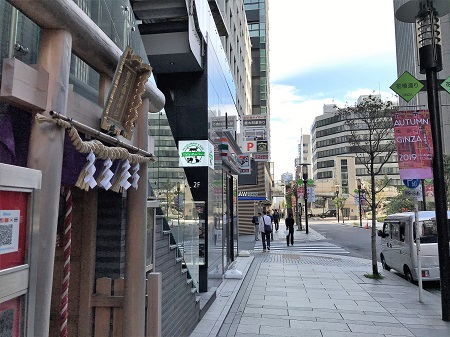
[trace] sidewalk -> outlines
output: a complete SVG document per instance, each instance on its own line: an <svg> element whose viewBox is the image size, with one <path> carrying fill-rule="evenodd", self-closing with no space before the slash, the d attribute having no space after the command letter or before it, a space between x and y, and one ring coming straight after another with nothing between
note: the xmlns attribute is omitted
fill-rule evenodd
<svg viewBox="0 0 450 337"><path fill-rule="evenodd" d="M223 336L253 336L352 337L367 336L372 337L387 336L450 337L450 323L441 320L441 304L439 296L423 291L423 304L418 301L418 287L394 274L383 270L379 264L379 271L385 278L378 281L365 278L364 274L371 273L372 268L370 260L323 254L301 254L286 247L286 250L266 253L254 253L250 250L250 257L238 256L234 268L242 272L244 277L240 279L225 279L217 290L217 297L190 337ZM324 240L322 236L310 228L308 233L296 231L294 241L298 243ZM249 244L255 237L245 235L239 240Z"/></svg>

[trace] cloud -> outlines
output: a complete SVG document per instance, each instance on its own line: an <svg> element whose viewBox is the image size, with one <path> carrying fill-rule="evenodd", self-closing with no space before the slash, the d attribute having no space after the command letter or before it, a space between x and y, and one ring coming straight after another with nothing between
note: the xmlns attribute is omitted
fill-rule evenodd
<svg viewBox="0 0 450 337"><path fill-rule="evenodd" d="M394 92L377 91L372 89L366 88L361 88L355 90L349 91L346 93L344 97L349 101L347 102L351 104L355 102L356 102L359 97L365 95L380 95L382 100L386 101L388 100L393 101L397 101L398 99L395 94Z"/></svg>
<svg viewBox="0 0 450 337"><path fill-rule="evenodd" d="M323 115L323 104L335 104L339 107L354 104L359 96L375 93L380 93L383 99L395 100L395 94L388 91L396 76L396 66L393 0L350 0L340 1L332 0L310 1L288 0L269 0L269 54L270 74L271 160L274 164L276 180L280 179L283 172L294 172L294 164L298 154L298 145L302 134L308 134L316 116Z"/></svg>
<svg viewBox="0 0 450 337"><path fill-rule="evenodd" d="M294 172L294 162L296 157L298 157L298 145L302 134L310 134L310 129L313 123L315 117L322 114L324 104L334 104L343 105L344 102L334 100L331 98L302 96L300 91L293 86L289 85L271 85L271 159L274 163L275 169L275 179L279 180L283 172Z"/></svg>
<svg viewBox="0 0 450 337"><path fill-rule="evenodd" d="M288 78L326 66L338 65L376 55L385 55L395 50L395 36L393 32L394 22L394 17L392 0L347 0L343 1L329 0L324 0L313 2L294 0L278 0L269 2L269 35L271 78L272 82L277 82L284 78ZM379 62L383 62L381 57Z"/></svg>

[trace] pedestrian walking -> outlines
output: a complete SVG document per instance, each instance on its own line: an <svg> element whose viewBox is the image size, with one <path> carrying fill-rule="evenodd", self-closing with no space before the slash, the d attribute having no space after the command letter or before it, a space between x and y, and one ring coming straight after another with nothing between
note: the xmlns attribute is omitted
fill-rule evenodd
<svg viewBox="0 0 450 337"><path fill-rule="evenodd" d="M285 219L286 231L287 229L288 233L286 237L287 242L287 246L295 244L294 243L294 226L295 222L291 213L290 215L289 213L288 218Z"/></svg>
<svg viewBox="0 0 450 337"><path fill-rule="evenodd" d="M264 212L263 211L264 215L260 217L259 224L259 230L261 233L262 242L263 246L263 252L266 252L266 250L270 250L270 237L272 230L273 232L272 226L272 222L270 217L267 213L269 212Z"/></svg>
<svg viewBox="0 0 450 337"><path fill-rule="evenodd" d="M270 210L266 212L267 216L269 216L271 220L271 225L273 230L273 224L274 220L273 215L272 215ZM272 229L270 236L271 234L271 241L274 241L274 236L273 231Z"/></svg>
<svg viewBox="0 0 450 337"><path fill-rule="evenodd" d="M252 222L254 225L254 227L255 241L259 241L259 220L261 216L261 214L259 211L256 216L255 214L252 218Z"/></svg>
<svg viewBox="0 0 450 337"><path fill-rule="evenodd" d="M275 226L275 230L277 233L279 229L279 225L280 215L277 209L274 212L273 217L273 221Z"/></svg>

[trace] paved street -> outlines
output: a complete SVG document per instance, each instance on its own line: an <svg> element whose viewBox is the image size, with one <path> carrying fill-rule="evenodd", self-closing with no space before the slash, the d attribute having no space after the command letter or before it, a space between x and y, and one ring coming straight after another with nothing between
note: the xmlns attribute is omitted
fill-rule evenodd
<svg viewBox="0 0 450 337"><path fill-rule="evenodd" d="M234 268L243 272L244 277L240 279L225 279L217 290L217 297L190 337L223 336L302 336L325 337L368 336L372 337L391 336L414 336L418 337L431 336L435 337L450 336L450 323L441 320L441 304L438 296L425 291L423 303L418 302L418 287L392 273L379 269L385 278L377 281L366 278L364 274L371 273L371 260L351 257L344 253L335 254L332 250L340 248L322 244L323 237L311 228L308 236L303 232L295 232L295 243L293 247L285 247L284 237L272 244L274 248L270 252L262 253L259 240L256 244L254 250L249 251L249 256L238 256ZM254 237L248 236L242 238L241 247L254 243Z"/></svg>

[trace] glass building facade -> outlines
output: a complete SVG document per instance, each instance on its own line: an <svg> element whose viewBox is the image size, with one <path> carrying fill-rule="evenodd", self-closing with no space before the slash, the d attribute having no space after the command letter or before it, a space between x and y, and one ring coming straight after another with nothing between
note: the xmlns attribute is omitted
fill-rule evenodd
<svg viewBox="0 0 450 337"><path fill-rule="evenodd" d="M205 40L205 54L201 64L203 71L191 72L155 73L157 84L169 98L164 111L158 114L149 114L149 133L155 140L155 153L158 159L156 163L149 165L149 184L153 191L152 197L159 199L161 204L161 214L165 215L166 226L170 229L179 248L178 252L188 267L200 291L207 291L221 283L223 275L237 254L238 249L237 186L237 172L235 167L223 159L224 155L222 148L224 140L234 143L237 130L238 113L236 107L236 88L225 52L207 1L195 1L195 11L198 24L200 38ZM180 168L178 141L209 140L214 146L214 169L204 167ZM233 126L226 129L226 125L217 126L214 122L220 119L234 121Z"/></svg>

